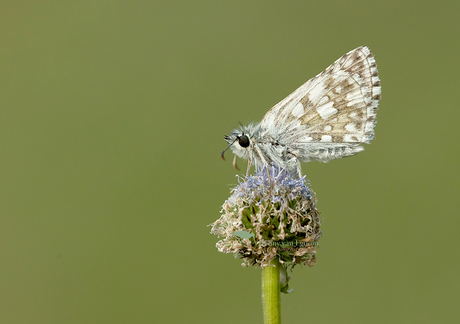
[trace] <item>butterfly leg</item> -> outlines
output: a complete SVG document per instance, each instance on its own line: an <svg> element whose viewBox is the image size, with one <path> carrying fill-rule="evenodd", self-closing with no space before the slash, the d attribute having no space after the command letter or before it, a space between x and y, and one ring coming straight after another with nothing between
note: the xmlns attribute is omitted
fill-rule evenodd
<svg viewBox="0 0 460 324"><path fill-rule="evenodd" d="M262 161L263 164L267 166L269 165L264 157L264 156L261 150L258 146L259 145L256 145L254 146L255 150L259 156L261 161Z"/></svg>
<svg viewBox="0 0 460 324"><path fill-rule="evenodd" d="M289 163L292 169L293 171L294 163L299 177L300 178L302 177L302 173L300 161L293 153Z"/></svg>
<svg viewBox="0 0 460 324"><path fill-rule="evenodd" d="M246 175L248 178L249 174L250 168L252 164L252 160L251 155L248 159L248 163Z"/></svg>
<svg viewBox="0 0 460 324"><path fill-rule="evenodd" d="M238 166L237 165L237 155L234 155L233 164L234 168L239 171L240 170Z"/></svg>
<svg viewBox="0 0 460 324"><path fill-rule="evenodd" d="M299 177L300 178L302 177L302 173L300 161L296 158L295 157L297 170Z"/></svg>

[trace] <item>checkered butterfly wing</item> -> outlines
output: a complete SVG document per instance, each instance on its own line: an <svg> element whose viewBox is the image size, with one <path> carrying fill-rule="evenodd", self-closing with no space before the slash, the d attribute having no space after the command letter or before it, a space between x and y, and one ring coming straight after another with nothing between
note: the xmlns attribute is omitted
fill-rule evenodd
<svg viewBox="0 0 460 324"><path fill-rule="evenodd" d="M375 60L368 47L359 47L344 55L322 72L308 81L283 100L268 111L261 122L261 126L271 136L289 147L290 152L303 161L317 160L326 162L332 159L353 155L362 150L362 143L368 144L374 136L374 128L378 103L381 97L381 87Z"/></svg>

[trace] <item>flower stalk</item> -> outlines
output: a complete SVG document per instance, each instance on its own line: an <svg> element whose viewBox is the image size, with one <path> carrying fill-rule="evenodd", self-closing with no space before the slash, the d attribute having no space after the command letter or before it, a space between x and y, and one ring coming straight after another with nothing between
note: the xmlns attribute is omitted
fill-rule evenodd
<svg viewBox="0 0 460 324"><path fill-rule="evenodd" d="M273 264L262 269L262 296L263 310L264 324L281 324L281 300L280 277L280 268L282 267L277 259L275 259L270 263Z"/></svg>
<svg viewBox="0 0 460 324"><path fill-rule="evenodd" d="M289 293L289 278L286 271L293 268L297 265L307 265L311 267L316 261L318 242L322 234L320 229L321 221L316 205L316 196L305 177L300 178L279 167L271 166L265 166L256 170L254 175L239 178L239 184L231 190L231 196L223 203L221 211L221 217L212 224L211 234L218 235L221 239L215 244L219 251L225 253L231 253L244 261L242 266L256 266L262 268L262 291L264 323L276 324L281 322L281 312L280 293Z"/></svg>

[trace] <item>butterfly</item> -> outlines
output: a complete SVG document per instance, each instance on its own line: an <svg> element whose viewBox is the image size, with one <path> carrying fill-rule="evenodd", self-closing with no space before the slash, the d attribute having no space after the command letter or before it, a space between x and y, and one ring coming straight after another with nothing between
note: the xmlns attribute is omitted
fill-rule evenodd
<svg viewBox="0 0 460 324"><path fill-rule="evenodd" d="M369 144L374 137L374 129L379 100L381 99L381 87L375 60L368 47L359 47L342 56L322 72L305 83L267 112L260 123L252 123L246 126L242 125L223 138L230 144L220 155L225 160L224 154L230 147L235 155L233 164L236 168L236 156L248 160L247 176L253 163L257 168L266 165L274 165L302 175L300 161L308 162L314 160L323 162L354 155L363 150L362 144Z"/></svg>

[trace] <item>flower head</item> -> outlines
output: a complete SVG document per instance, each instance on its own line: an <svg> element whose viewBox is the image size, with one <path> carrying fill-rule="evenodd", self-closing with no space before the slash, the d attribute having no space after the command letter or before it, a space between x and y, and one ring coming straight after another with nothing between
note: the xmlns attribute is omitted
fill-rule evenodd
<svg viewBox="0 0 460 324"><path fill-rule="evenodd" d="M310 188L305 177L299 178L285 170L274 166L264 167L256 170L256 174L248 177L239 177L239 184L231 190L231 195L224 203L221 210L221 217L212 224L211 232L223 238L216 245L219 251L225 253L233 253L244 260L243 266L253 265L268 266L273 259L278 258L285 268L299 264L305 264L312 266L316 260L315 256L319 239L322 234L320 230L321 219L316 208L316 199L315 194Z"/></svg>

